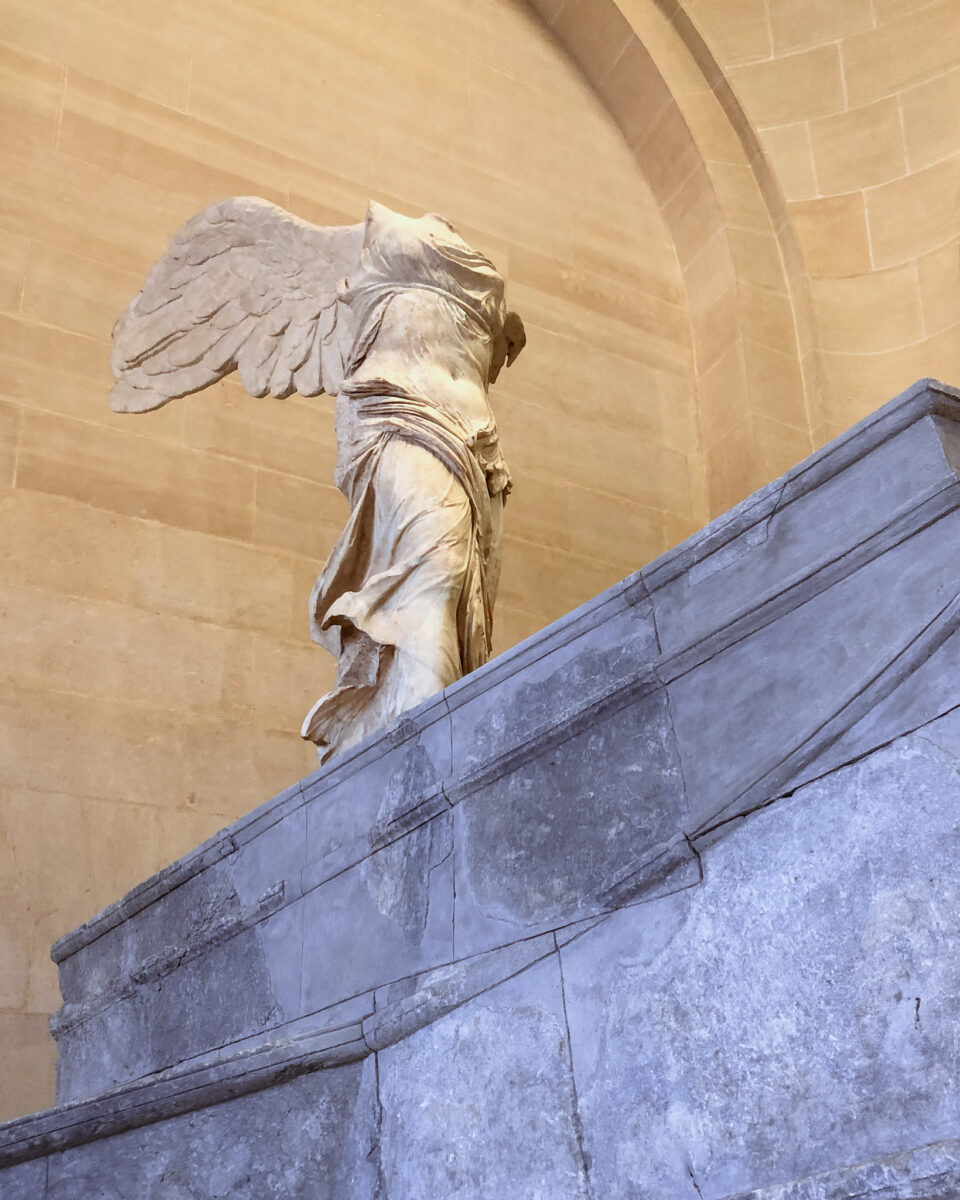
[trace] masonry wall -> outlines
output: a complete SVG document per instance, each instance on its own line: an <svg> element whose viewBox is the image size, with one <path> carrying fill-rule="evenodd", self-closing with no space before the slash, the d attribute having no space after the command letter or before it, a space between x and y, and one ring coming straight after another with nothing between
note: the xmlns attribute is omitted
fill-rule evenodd
<svg viewBox="0 0 960 1200"><path fill-rule="evenodd" d="M822 401L814 415L816 443L831 439L883 401L883 397L926 375L949 379L960 378L960 9L952 0L846 0L841 4L811 4L790 0L741 0L721 8L705 0L691 0L688 6L740 100L781 189L810 282L815 324L814 338L822 372Z"/></svg>
<svg viewBox="0 0 960 1200"><path fill-rule="evenodd" d="M879 406L886 396L922 376L955 379L960 371L960 124L960 10L952 0L728 0L530 0L584 71L620 125L676 243L692 319L698 411L710 510L719 513Z"/></svg>

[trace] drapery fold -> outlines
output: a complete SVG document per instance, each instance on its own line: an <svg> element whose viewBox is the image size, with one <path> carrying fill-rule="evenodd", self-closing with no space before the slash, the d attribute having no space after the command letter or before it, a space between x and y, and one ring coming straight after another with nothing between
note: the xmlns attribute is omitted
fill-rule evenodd
<svg viewBox="0 0 960 1200"><path fill-rule="evenodd" d="M321 760L383 726L400 713L487 661L491 647L493 602L499 574L499 538L504 489L491 496L484 471L471 451L428 410L415 412L384 397L373 406L367 444L350 464L348 486L353 511L313 589L310 605L311 635L339 658L337 687L313 705L301 732L318 746Z"/></svg>
<svg viewBox="0 0 960 1200"><path fill-rule="evenodd" d="M301 733L317 744L321 761L389 723L395 717L487 661L491 652L494 601L499 575L502 507L510 485L487 395L489 382L507 356L503 282L493 266L439 217L404 218L372 202L357 270L341 283L340 299L351 310L355 333L344 358L344 377L335 401L338 460L335 481L351 505L351 515L312 591L310 610L311 635L339 658L336 688L312 706Z"/></svg>

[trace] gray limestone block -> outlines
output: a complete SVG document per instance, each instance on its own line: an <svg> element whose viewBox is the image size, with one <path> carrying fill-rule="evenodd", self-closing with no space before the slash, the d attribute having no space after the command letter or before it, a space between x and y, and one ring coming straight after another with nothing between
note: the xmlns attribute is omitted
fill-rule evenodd
<svg viewBox="0 0 960 1200"><path fill-rule="evenodd" d="M740 1194L726 1200L955 1200L960 1193L960 1142L954 1139L919 1147L901 1153L819 1174L781 1185Z"/></svg>
<svg viewBox="0 0 960 1200"><path fill-rule="evenodd" d="M276 1024L272 1024L260 1032L231 1042L224 1047L216 1047L214 1053L221 1052L228 1057L237 1053L288 1039L312 1036L319 1029L341 1030L346 1027L360 1023L374 1011L374 992L370 991L356 995L321 1010ZM293 947L290 954L289 970L296 975L297 992L296 997L299 1009L300 951ZM208 1056L202 1054L185 1061L200 1061Z"/></svg>
<svg viewBox="0 0 960 1200"><path fill-rule="evenodd" d="M376 1051L398 1042L477 996L521 974L543 959L555 954L558 941L550 931L537 937L528 938L400 980L377 989L375 995L375 1010L363 1021L363 1037L366 1045Z"/></svg>
<svg viewBox="0 0 960 1200"><path fill-rule="evenodd" d="M442 696L417 707L376 738L307 779L303 783L306 807L306 878L311 885L362 859L370 851L379 831L413 811L416 825L416 810L424 800L441 792L441 784L451 771L449 722Z"/></svg>
<svg viewBox="0 0 960 1200"><path fill-rule="evenodd" d="M0 1168L0 1197L4 1200L46 1200L46 1188L48 1164L46 1159L39 1159L18 1164L7 1168ZM82 1200L79 1196L73 1200Z"/></svg>
<svg viewBox="0 0 960 1200"><path fill-rule="evenodd" d="M58 975L60 992L64 1003L77 1004L82 1003L110 986L119 974L130 972L136 966L136 954L135 947L124 922L105 932L99 937L58 963Z"/></svg>
<svg viewBox="0 0 960 1200"><path fill-rule="evenodd" d="M58 1097L60 1101L96 1092L119 1082L171 1064L181 1057L261 1027L274 1006L262 946L255 928L223 940L231 925L243 912L227 868L220 862L189 879L76 952L60 964L63 992L71 998L51 1024L58 1043ZM208 954L225 981L246 983L241 1001L231 1007L222 993L207 995L206 967L198 960ZM215 1024L222 1017L227 1021L221 1035ZM185 1015L180 1004L190 1005Z"/></svg>
<svg viewBox="0 0 960 1200"><path fill-rule="evenodd" d="M663 652L672 653L726 624L737 615L840 554L850 551L865 539L956 480L958 455L955 423L926 415L863 454L864 435L855 429L694 536L684 547L709 546L723 526L729 526L753 505L758 511L758 519L733 538L722 538L716 548L660 587L655 580L663 570L657 563L650 573L651 595ZM849 462L843 452L848 448L856 456ZM756 504L770 492L772 503ZM830 467L830 458L837 458L839 470Z"/></svg>
<svg viewBox="0 0 960 1200"><path fill-rule="evenodd" d="M223 1043L243 1038L300 1014L300 970L303 908L289 902L288 885L293 884L295 901L305 852L305 814L295 810L273 825L266 824L235 853L186 880L67 958L60 966L67 994L77 998L58 1014L53 1026L60 1050L58 1071L60 1100L87 1095Z"/></svg>
<svg viewBox="0 0 960 1200"><path fill-rule="evenodd" d="M241 905L229 870L222 861L193 876L126 921L127 936L137 961L141 962L153 955L163 953L170 945L177 945L196 936L225 917L234 916L240 911Z"/></svg>
<svg viewBox="0 0 960 1200"><path fill-rule="evenodd" d="M244 931L222 944L209 947L203 956L186 964L155 985L145 984L143 990L148 998L145 1008L147 1020L141 1036L151 1047L151 1065L171 1065L197 1052L247 1035L274 1023L278 1017L277 1007L265 961L260 929L256 927Z"/></svg>
<svg viewBox="0 0 960 1200"><path fill-rule="evenodd" d="M507 983L500 985L379 1054L382 1173L388 1200L422 1200L428 1196L456 1200L586 1200L590 1193L579 1137L576 1093L571 1072L558 962L555 954Z"/></svg>
<svg viewBox="0 0 960 1200"><path fill-rule="evenodd" d="M779 770L792 753L804 753L811 767L830 746L820 735L825 723L848 712L851 725L856 718L855 705L878 674L887 669L891 687L924 660L912 662L910 648L917 635L958 591L960 554L960 513L952 513L846 577L668 684L670 700L695 827L702 827L723 809L725 817L786 790L796 772ZM905 731L892 719L885 741Z"/></svg>
<svg viewBox="0 0 960 1200"><path fill-rule="evenodd" d="M284 815L275 823L264 827L224 861L223 868L230 880L240 904L246 906L253 904L280 881L297 876L306 864L306 815L305 808L301 807Z"/></svg>
<svg viewBox="0 0 960 1200"><path fill-rule="evenodd" d="M618 912L561 951L584 1142L597 1195L687 1197L697 1191L708 1200L900 1151L905 1147L953 1135L960 1124L960 1042L960 888L955 871L960 834L960 781L955 757L915 734L756 813L706 851L703 887Z"/></svg>
<svg viewBox="0 0 960 1200"><path fill-rule="evenodd" d="M256 1200L374 1200L377 1189L376 1139L377 1117L375 1076L372 1059L361 1063L311 1074L281 1085L179 1117L106 1138L50 1156L46 1190L32 1195L31 1200ZM5 1174L0 1174L0 1187L6 1187Z"/></svg>
<svg viewBox="0 0 960 1200"><path fill-rule="evenodd" d="M249 1036L278 1022L284 1014L272 991L259 929L255 927L244 931L158 979L133 984L128 993L106 1005L58 1038L58 1098L61 1102L96 1093L117 1084L171 1066L204 1050Z"/></svg>
<svg viewBox="0 0 960 1200"><path fill-rule="evenodd" d="M446 812L309 892L303 900L302 1012L309 1013L369 989L446 962L453 958L453 894L452 817Z"/></svg>
<svg viewBox="0 0 960 1200"><path fill-rule="evenodd" d="M456 912L456 953L460 957L528 934L534 930L567 924L605 908L608 889L684 827L687 815L683 784L665 689L655 686L623 708L603 714L565 742L540 748L516 768L465 798L457 807Z"/></svg>
<svg viewBox="0 0 960 1200"><path fill-rule="evenodd" d="M60 963L60 986L65 1003L76 1003L88 1000L109 989L120 976L130 973L145 961L201 935L203 930L223 919L239 913L241 905L228 869L218 862L188 879L144 908L132 914Z"/></svg>
<svg viewBox="0 0 960 1200"><path fill-rule="evenodd" d="M263 996L269 1000L271 1012L269 1025L293 1020L301 1014L301 968L303 948L304 903L300 900L287 905L255 927L256 943L256 964L251 964L251 984L260 984L264 989ZM262 960L263 976L258 972Z"/></svg>
<svg viewBox="0 0 960 1200"><path fill-rule="evenodd" d="M627 604L618 592L621 610L587 623L572 640L545 645L543 655L538 657L524 645L516 656L523 667L510 671L511 656L503 656L487 666L492 687L482 688L483 678L469 677L470 686L456 685L446 690L450 699L453 765L458 778L486 768L490 761L569 718L596 697L648 670L659 651L651 605L642 582L636 581Z"/></svg>

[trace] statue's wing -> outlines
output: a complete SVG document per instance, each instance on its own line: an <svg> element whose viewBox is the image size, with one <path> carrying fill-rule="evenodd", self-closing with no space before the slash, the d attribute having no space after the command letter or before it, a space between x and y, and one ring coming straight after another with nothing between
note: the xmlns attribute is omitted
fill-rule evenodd
<svg viewBox="0 0 960 1200"><path fill-rule="evenodd" d="M295 390L306 397L337 389L342 373L344 306L338 302L338 282L358 264L364 225L321 229L264 200L239 196L211 206L181 228L114 329L113 371L118 381L111 392L110 406L117 411L138 412L156 409L171 399L200 390L237 369L245 388L253 395L287 396Z"/></svg>

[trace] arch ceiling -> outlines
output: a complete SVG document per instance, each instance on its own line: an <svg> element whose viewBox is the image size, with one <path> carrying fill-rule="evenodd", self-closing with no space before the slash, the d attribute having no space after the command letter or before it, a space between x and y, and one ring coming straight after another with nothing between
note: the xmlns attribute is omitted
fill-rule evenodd
<svg viewBox="0 0 960 1200"><path fill-rule="evenodd" d="M921 375L960 378L960 279L956 263L960 229L960 120L960 108L960 8L951 0L858 0L825 8L790 0L741 0L726 6L700 0L528 0L583 71L619 125L661 208L682 268L693 321L699 416L711 511L716 514L781 472Z"/></svg>

